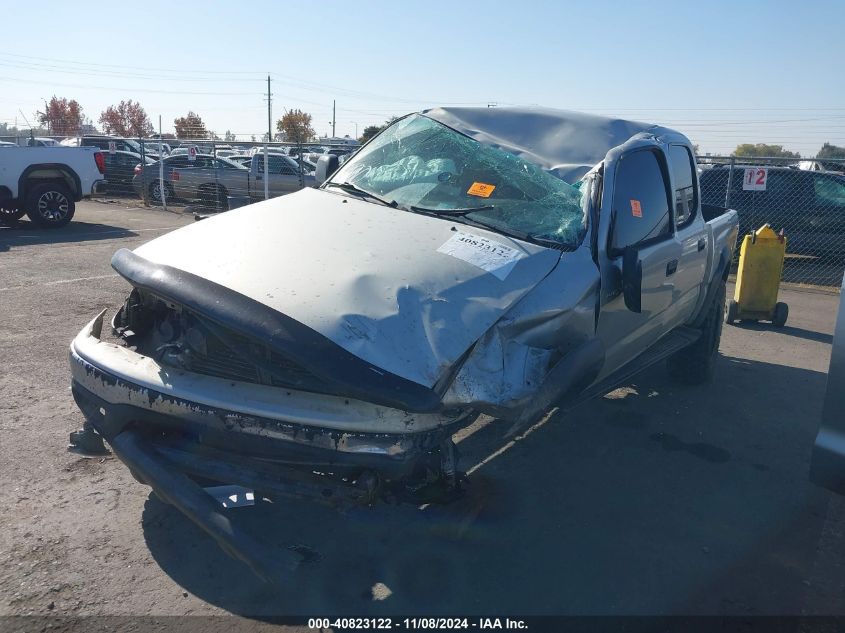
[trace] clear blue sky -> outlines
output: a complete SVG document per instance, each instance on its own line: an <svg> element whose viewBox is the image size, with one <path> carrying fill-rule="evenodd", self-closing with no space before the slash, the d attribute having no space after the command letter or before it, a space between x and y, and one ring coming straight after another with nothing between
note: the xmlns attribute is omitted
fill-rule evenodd
<svg viewBox="0 0 845 633"><path fill-rule="evenodd" d="M463 0L412 2L163 2L95 3L82 0L25 4L0 0L0 15L7 17L0 49L0 122L23 124L20 109L29 119L53 94L77 99L95 124L102 109L125 98L139 100L155 122L161 114L165 131L172 131L172 120L193 108L217 134L262 135L266 130L266 74L273 75L273 120L286 108L300 108L313 114L315 130L322 135L330 131L332 98L337 99L337 133L352 134L389 117L439 104L536 104L650 121L677 128L699 143L702 152L727 152L740 142L775 142L806 155L815 153L824 141L845 146L845 4L842 0L607 2L468 2Z"/></svg>

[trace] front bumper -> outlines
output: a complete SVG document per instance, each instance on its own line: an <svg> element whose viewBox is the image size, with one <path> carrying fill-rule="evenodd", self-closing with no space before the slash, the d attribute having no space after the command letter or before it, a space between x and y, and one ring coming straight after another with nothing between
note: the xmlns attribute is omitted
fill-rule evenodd
<svg viewBox="0 0 845 633"><path fill-rule="evenodd" d="M232 456L235 461L254 459L287 466L297 466L347 474L364 469L374 470L391 479L407 476L466 420L466 414L413 414L352 399L234 381L192 373L164 366L127 348L101 340L103 312L84 328L70 346L73 395L89 422L109 441L128 428L136 429L161 446L186 446Z"/></svg>

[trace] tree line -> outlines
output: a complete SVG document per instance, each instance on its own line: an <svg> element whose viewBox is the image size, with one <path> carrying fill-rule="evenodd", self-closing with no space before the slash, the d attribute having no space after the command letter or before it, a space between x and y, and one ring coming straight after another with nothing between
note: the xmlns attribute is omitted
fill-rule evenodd
<svg viewBox="0 0 845 633"><path fill-rule="evenodd" d="M74 99L60 98L54 95L45 105L44 112L38 112L37 120L43 126L38 132L56 136L71 136L99 133L90 122L86 122L82 106ZM130 99L108 107L100 114L98 121L104 134L122 137L147 138L155 135L155 129L146 111L140 103ZM276 124L277 132L288 142L311 142L316 136L312 126L312 116L300 109L288 110ZM173 124L175 135L170 133L162 134L162 138L221 140L217 134L208 128L199 114L190 109L185 116L175 118ZM20 128L12 128L6 124L0 124L0 133L20 133ZM237 136L227 129L222 140L233 142ZM264 133L262 140L272 140ZM257 140L252 134L251 141Z"/></svg>

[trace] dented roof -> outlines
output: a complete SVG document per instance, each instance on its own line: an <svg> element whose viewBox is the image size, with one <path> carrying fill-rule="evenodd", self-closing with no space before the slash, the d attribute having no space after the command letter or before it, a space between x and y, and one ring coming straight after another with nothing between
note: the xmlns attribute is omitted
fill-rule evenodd
<svg viewBox="0 0 845 633"><path fill-rule="evenodd" d="M594 166L603 160L609 150L622 144L637 134L646 133L658 136L675 131L657 125L556 109L533 107L498 107L494 108L462 107L442 107L425 110L423 114L482 143L499 148L546 169L568 182L575 182Z"/></svg>

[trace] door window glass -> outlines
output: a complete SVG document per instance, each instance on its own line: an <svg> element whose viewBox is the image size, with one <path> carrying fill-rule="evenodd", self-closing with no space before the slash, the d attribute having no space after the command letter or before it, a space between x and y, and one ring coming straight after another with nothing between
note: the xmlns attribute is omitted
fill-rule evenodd
<svg viewBox="0 0 845 633"><path fill-rule="evenodd" d="M621 158L616 170L613 204L614 220L611 241L611 249L617 251L626 247L651 242L670 235L672 231L671 215L665 176L656 152L651 150L639 150L626 155Z"/></svg>

